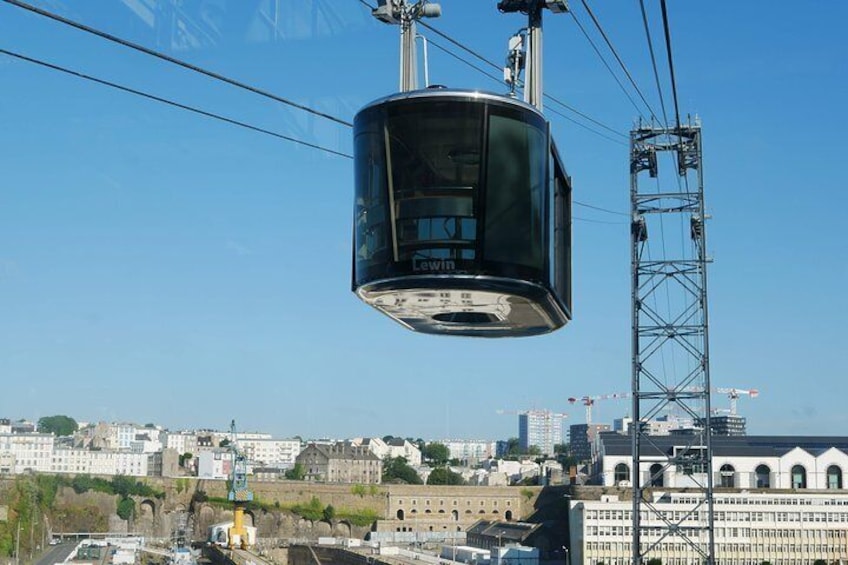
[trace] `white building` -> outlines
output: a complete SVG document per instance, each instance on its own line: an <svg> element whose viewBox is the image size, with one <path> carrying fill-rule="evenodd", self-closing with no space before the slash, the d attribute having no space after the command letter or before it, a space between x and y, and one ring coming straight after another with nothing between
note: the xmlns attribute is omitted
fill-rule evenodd
<svg viewBox="0 0 848 565"><path fill-rule="evenodd" d="M148 475L148 454L125 451L111 450L95 450L64 448L56 448L52 454L50 471L56 473L100 475L112 476L117 475L135 476L139 477Z"/></svg>
<svg viewBox="0 0 848 565"><path fill-rule="evenodd" d="M219 449L212 451L202 451L198 456L198 462L197 466L199 478L216 479L228 479L232 470L232 453L227 450Z"/></svg>
<svg viewBox="0 0 848 565"><path fill-rule="evenodd" d="M259 440L272 439L272 434L261 432L237 432L235 435L235 440L240 444L244 440ZM227 439L232 439L232 434L224 434Z"/></svg>
<svg viewBox="0 0 848 565"><path fill-rule="evenodd" d="M480 440L447 439L440 442L448 448L450 455L450 459L457 459L461 461L465 461L476 462L491 458L496 456L496 441Z"/></svg>
<svg viewBox="0 0 848 565"><path fill-rule="evenodd" d="M652 420L645 422L645 433L652 435L669 435L675 430L691 428L694 426L694 421L690 418L680 418L668 415L664 415ZM620 433L629 434L632 418L628 417L614 419L612 430Z"/></svg>
<svg viewBox="0 0 848 565"><path fill-rule="evenodd" d="M11 470L10 474L18 474L28 471L45 473L51 471L51 461L54 444L54 434L30 433L2 433L0 437L0 454L4 454L4 460ZM10 463L14 460L13 465Z"/></svg>
<svg viewBox="0 0 848 565"><path fill-rule="evenodd" d="M161 441L158 438L158 434L155 434L156 439L151 439L150 435L146 433L142 434L137 434L135 439L130 444L130 451L137 453L144 453L148 454L152 453L161 452L163 448Z"/></svg>
<svg viewBox="0 0 848 565"><path fill-rule="evenodd" d="M714 436L711 443L715 487L761 489L844 489L845 475L848 471L848 437L775 436ZM603 433L600 437L599 483L607 487L631 482L631 437L616 433ZM670 455L688 445L689 436L652 436L650 442L645 442L654 453L643 453L639 472L643 485L652 475L662 470ZM695 487L692 476L671 465L655 478L654 487ZM696 473L694 478L705 484L705 476Z"/></svg>
<svg viewBox="0 0 848 565"><path fill-rule="evenodd" d="M124 449L128 450L131 448L131 444L135 439L139 428L136 424L128 423L112 423L110 426L110 435L111 445L113 449Z"/></svg>
<svg viewBox="0 0 848 565"><path fill-rule="evenodd" d="M815 492L774 493L766 491L753 492L715 493L714 501L715 551L716 562L726 565L751 565L767 561L774 565L808 565L818 558L830 563L848 563L848 491L836 492ZM570 504L570 564L584 564L627 565L631 563L632 504L630 500L620 501L616 495L603 495L600 500L573 500ZM683 519L682 525L703 526L693 520L705 520L705 507L690 520L684 519L697 503L694 493L667 493L657 492L652 502L665 519L675 522ZM700 562L699 555L688 543L676 536L667 536L648 557L661 559L663 565L687 565ZM643 522L643 543L651 543L660 539L665 527L654 513L649 513Z"/></svg>
<svg viewBox="0 0 848 565"><path fill-rule="evenodd" d="M387 442L379 438L364 438L358 437L346 441L347 444L353 447L366 447L382 461L388 457L404 457L409 465L413 467L420 466L422 461L421 453L417 446L407 440L400 438L392 438Z"/></svg>
<svg viewBox="0 0 848 565"><path fill-rule="evenodd" d="M237 445L239 450L247 460L256 465L285 469L294 467L295 461L301 450L301 442L297 439L283 439L257 438L255 439L239 439Z"/></svg>
<svg viewBox="0 0 848 565"><path fill-rule="evenodd" d="M520 482L521 480L538 476L542 473L539 465L532 460L517 461L498 459L500 460L487 460L483 462L482 468L494 475L501 474L505 475L510 483Z"/></svg>
<svg viewBox="0 0 848 565"><path fill-rule="evenodd" d="M523 452L528 452L530 447L538 447L542 454L554 455L554 445L562 444L563 432L563 423L565 415L545 410L530 410L519 414L519 445Z"/></svg>
<svg viewBox="0 0 848 565"><path fill-rule="evenodd" d="M186 431L179 431L177 432L163 432L160 436L160 440L164 449L172 449L181 454L189 453L193 454L198 452L198 440L197 433Z"/></svg>

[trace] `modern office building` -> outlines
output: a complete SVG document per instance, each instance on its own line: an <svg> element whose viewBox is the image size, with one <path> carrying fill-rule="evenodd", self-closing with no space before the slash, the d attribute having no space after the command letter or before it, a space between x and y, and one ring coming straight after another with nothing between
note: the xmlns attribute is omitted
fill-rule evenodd
<svg viewBox="0 0 848 565"><path fill-rule="evenodd" d="M594 460L594 451L598 434L611 430L609 424L578 424L570 426L570 443L571 455L575 457L579 462L585 462Z"/></svg>
<svg viewBox="0 0 848 565"><path fill-rule="evenodd" d="M730 414L726 415L715 415L711 417L710 422L714 436L743 436L747 434L746 425L746 417ZM704 424L700 421L700 425Z"/></svg>

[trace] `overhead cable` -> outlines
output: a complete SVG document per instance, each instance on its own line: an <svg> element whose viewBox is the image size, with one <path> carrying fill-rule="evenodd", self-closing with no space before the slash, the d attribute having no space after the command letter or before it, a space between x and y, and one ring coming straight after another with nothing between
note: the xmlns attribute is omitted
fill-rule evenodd
<svg viewBox="0 0 848 565"><path fill-rule="evenodd" d="M19 0L1 0L4 2L58 22L156 58L166 61L192 71L284 104L348 127L352 127L352 123L285 98L272 93L192 64L163 53L69 19Z"/></svg>
<svg viewBox="0 0 848 565"><path fill-rule="evenodd" d="M473 63L452 52L446 48L431 39L428 39L428 44L434 47L484 75L496 82L501 83L502 78L486 71ZM548 107L548 111L559 116L592 133L619 145L627 146L627 144L619 140L613 138L586 125L559 111ZM556 100L560 105L567 108L591 122L595 123L617 135L626 136L588 116L577 111L565 104Z"/></svg>
<svg viewBox="0 0 848 565"><path fill-rule="evenodd" d="M424 21L418 21L417 23L440 36L462 50L499 72L503 72L503 67L458 41ZM627 139L627 135L599 121L569 105L550 94L544 93L544 97L590 122L620 137ZM499 83L503 82L502 76L497 76L462 58L443 47L428 39L429 43L435 46L440 50L457 59L475 70ZM357 0L363 5L372 10L376 9L367 0ZM595 133L597 132L561 114L553 112Z"/></svg>
<svg viewBox="0 0 848 565"><path fill-rule="evenodd" d="M668 60L675 110L676 126L680 128L680 119L674 67L672 54L671 43L667 11L666 2L665 0L661 0L661 7L663 22Z"/></svg>
<svg viewBox="0 0 848 565"><path fill-rule="evenodd" d="M607 213L629 217L632 214L613 210L593 205L585 203L575 200L573 200L573 203L579 206L605 212Z"/></svg>
<svg viewBox="0 0 848 565"><path fill-rule="evenodd" d="M0 48L0 53L8 56L86 80L174 107L217 120L294 143L346 158L353 159L352 155L338 151L259 127L214 113L135 89L102 79L80 72L4 49Z"/></svg>
<svg viewBox="0 0 848 565"><path fill-rule="evenodd" d="M651 114L652 118L659 121L650 105L643 94L626 66L593 12L589 6L586 0L581 0L584 7L612 53L621 67L628 79Z"/></svg>
<svg viewBox="0 0 848 565"><path fill-rule="evenodd" d="M569 11L570 14L578 27L606 68L636 111L641 116L643 115L642 110L633 98L611 67L591 37L585 29L573 11Z"/></svg>
<svg viewBox="0 0 848 565"><path fill-rule="evenodd" d="M647 17L644 0L640 0L640 7L647 41L658 93L665 127L668 129L668 120L663 93L658 72L651 34Z"/></svg>

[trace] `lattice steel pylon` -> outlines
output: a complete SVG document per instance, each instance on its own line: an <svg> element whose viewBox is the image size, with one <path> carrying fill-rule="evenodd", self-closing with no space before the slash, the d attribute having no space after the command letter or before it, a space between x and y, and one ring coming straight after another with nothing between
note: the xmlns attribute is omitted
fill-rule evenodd
<svg viewBox="0 0 848 565"><path fill-rule="evenodd" d="M715 564L709 365L705 217L700 123L691 123L671 128L640 124L631 131L631 169L632 349L632 531L632 565L640 565L655 557L665 562ZM692 419L691 428L673 441L674 447L659 447L649 433L651 419L676 412ZM650 189L640 187L640 177L658 178L659 156L675 157L676 188L663 191L658 180ZM668 486L687 486L687 494L671 496ZM657 247L652 258L649 241L662 242L663 253Z"/></svg>

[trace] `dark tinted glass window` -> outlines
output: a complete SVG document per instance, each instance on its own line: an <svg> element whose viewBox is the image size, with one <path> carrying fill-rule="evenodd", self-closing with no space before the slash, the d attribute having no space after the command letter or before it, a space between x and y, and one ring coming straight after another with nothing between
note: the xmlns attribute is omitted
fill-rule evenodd
<svg viewBox="0 0 848 565"><path fill-rule="evenodd" d="M385 262L389 256L389 234L388 213L386 199L386 164L381 122L375 119L369 122L357 133L355 141L358 158L355 163L355 183L356 191L354 211L354 253L357 264L365 267Z"/></svg>
<svg viewBox="0 0 848 565"><path fill-rule="evenodd" d="M493 114L489 121L485 240L486 260L519 264L541 270L544 266L545 239L544 234L544 198L546 183L547 151L547 135L545 130L511 117Z"/></svg>
<svg viewBox="0 0 848 565"><path fill-rule="evenodd" d="M445 260L475 259L477 232L476 214L480 175L483 106L448 102L433 102L411 108L400 106L389 115L388 157L391 171L391 208L396 228L396 260L401 261L411 260L414 271L418 266L427 271L438 262L442 270L450 270Z"/></svg>

